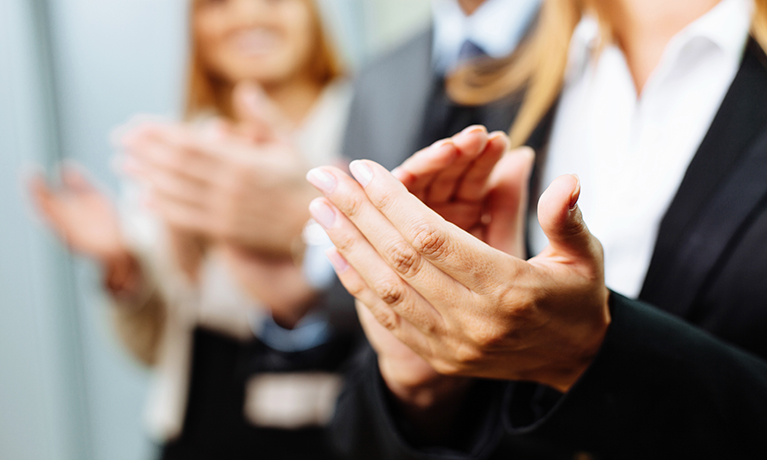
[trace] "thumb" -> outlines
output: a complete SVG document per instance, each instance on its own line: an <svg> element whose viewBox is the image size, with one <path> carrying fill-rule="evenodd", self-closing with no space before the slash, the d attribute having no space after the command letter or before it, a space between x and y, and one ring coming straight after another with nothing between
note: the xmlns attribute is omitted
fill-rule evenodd
<svg viewBox="0 0 767 460"><path fill-rule="evenodd" d="M287 121L276 106L269 99L261 87L251 82L240 82L233 91L233 108L235 118L246 136L257 142L266 142L275 140L286 129Z"/></svg>
<svg viewBox="0 0 767 460"><path fill-rule="evenodd" d="M548 238L551 250L573 258L589 261L601 260L602 256L601 246L597 239L592 236L584 221L580 209L577 204L581 190L580 180L577 175L563 175L558 178L548 187L539 200L538 211L538 218L542 229Z"/></svg>

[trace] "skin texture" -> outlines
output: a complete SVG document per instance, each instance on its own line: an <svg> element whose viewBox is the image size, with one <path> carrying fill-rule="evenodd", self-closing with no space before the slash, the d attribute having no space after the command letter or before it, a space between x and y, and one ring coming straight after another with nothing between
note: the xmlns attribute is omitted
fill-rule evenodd
<svg viewBox="0 0 767 460"><path fill-rule="evenodd" d="M325 227L342 258L331 256L342 283L367 307L378 322L443 375L537 381L566 392L583 373L600 347L609 323L608 292L604 284L601 245L589 233L575 204L580 191L577 177L565 176L556 181L542 197L539 209L542 227L551 240L551 247L527 262L498 250L448 222L407 191L402 184L376 163L365 161L351 164L357 181L330 167L312 171L308 178L327 196L312 202L313 217ZM505 232L508 240L522 237Z"/></svg>

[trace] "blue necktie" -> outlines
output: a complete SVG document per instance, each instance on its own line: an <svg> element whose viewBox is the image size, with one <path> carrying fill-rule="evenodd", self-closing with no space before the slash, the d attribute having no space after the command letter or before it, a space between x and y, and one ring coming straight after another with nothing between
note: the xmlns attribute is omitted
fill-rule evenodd
<svg viewBox="0 0 767 460"><path fill-rule="evenodd" d="M482 57L488 57L487 53L480 47L476 44L470 40L466 40L462 45L458 57L458 64L462 63Z"/></svg>

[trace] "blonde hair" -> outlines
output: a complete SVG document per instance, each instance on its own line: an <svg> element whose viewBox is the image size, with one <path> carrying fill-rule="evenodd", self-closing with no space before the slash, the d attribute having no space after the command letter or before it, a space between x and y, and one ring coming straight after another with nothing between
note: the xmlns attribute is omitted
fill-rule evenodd
<svg viewBox="0 0 767 460"><path fill-rule="evenodd" d="M571 37L584 12L588 11L596 16L603 42L612 37L612 28L605 13L603 3L595 0L544 0L535 29L514 55L503 61L490 64L485 63L461 69L448 78L447 89L452 99L460 103L470 105L486 104L512 93L524 91L521 108L509 133L513 147L523 145L557 99L563 85ZM767 0L753 0L755 7L751 25L751 35L763 49L767 50Z"/></svg>
<svg viewBox="0 0 767 460"><path fill-rule="evenodd" d="M184 113L186 119L192 119L204 113L213 112L224 117L231 118L231 85L223 81L207 69L200 54L198 42L194 34L194 16L202 0L192 0L190 23L191 48L187 76L186 99ZM323 87L346 72L337 53L331 44L331 40L324 27L318 7L314 0L303 0L310 10L314 29L316 36L311 40L315 45L315 49L311 54L313 58L308 70L312 78Z"/></svg>

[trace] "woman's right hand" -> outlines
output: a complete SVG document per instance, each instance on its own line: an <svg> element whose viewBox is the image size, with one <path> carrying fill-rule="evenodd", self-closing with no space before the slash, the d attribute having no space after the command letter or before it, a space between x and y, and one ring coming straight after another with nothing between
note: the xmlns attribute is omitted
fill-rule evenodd
<svg viewBox="0 0 767 460"><path fill-rule="evenodd" d="M105 283L112 292L124 291L134 287L138 284L140 268L137 262L126 245L120 230L119 218L112 202L76 166L68 165L61 170L61 186L56 189L52 188L40 173L30 180L30 192L37 209L51 228L66 244L72 252L94 259L105 268Z"/></svg>
<svg viewBox="0 0 767 460"><path fill-rule="evenodd" d="M71 251L102 262L127 252L120 230L118 216L110 199L90 182L77 167L67 166L62 169L61 186L54 190L40 173L30 180L30 191L37 209L51 228L67 245Z"/></svg>

